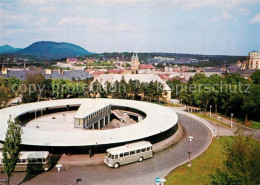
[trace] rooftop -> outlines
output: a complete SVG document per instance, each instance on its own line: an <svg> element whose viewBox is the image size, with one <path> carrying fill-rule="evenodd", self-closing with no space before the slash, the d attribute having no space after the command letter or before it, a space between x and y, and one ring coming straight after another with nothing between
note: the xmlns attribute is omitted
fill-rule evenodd
<svg viewBox="0 0 260 185"><path fill-rule="evenodd" d="M113 83L117 81L121 81L122 78L124 78L126 82L129 82L130 78L132 80L139 80L141 82L150 83L151 81L156 82L156 81L162 83L164 86L164 90L169 91L171 90L169 86L167 85L165 81L164 81L156 74L100 74L102 75L98 76L96 80L103 84L104 86L106 81Z"/></svg>
<svg viewBox="0 0 260 185"><path fill-rule="evenodd" d="M24 152L20 152L20 157L21 159L34 158L47 158L49 154L49 152L47 151L37 151L39 152L35 151L31 152L33 151L26 151ZM0 159L4 158L3 157L3 153L1 151L0 153Z"/></svg>
<svg viewBox="0 0 260 185"><path fill-rule="evenodd" d="M116 143L129 142L152 136L165 131L173 127L178 121L177 114L169 108L155 104L139 101L116 99L105 99L99 98L95 99L85 98L78 98L76 99L65 99L46 101L24 104L6 108L0 110L0 140L3 141L8 127L8 121L11 113L13 115L18 116L27 112L33 112L37 109L38 110L55 107L65 107L68 105L78 105L85 104L90 106L96 104L105 105L124 106L140 110L146 114L146 118L136 124L131 125L124 127L106 130L85 130L81 132L75 132L75 130L66 131L58 130L45 131L34 128L23 127L22 141L22 145L46 146L85 146Z"/></svg>
<svg viewBox="0 0 260 185"><path fill-rule="evenodd" d="M26 76L29 74L42 74L47 79L51 78L52 79L67 79L72 80L74 77L75 79L76 80L84 80L89 78L93 78L93 76L87 72L86 71L78 70L65 70L61 72L62 71L57 70L53 70L52 69L51 74L46 74L46 71L44 70L36 70L18 69L8 69L8 73L6 74L2 74L2 72L0 72L0 77L8 78L9 77L16 77L21 80L23 81L26 80Z"/></svg>
<svg viewBox="0 0 260 185"><path fill-rule="evenodd" d="M151 64L141 64L140 66L139 64L139 69L155 69L155 67Z"/></svg>
<svg viewBox="0 0 260 185"><path fill-rule="evenodd" d="M121 146L108 149L107 152L108 152L113 155L118 154L122 152L124 152L140 149L152 146L152 144L150 142L146 141L140 141L138 142L132 143Z"/></svg>
<svg viewBox="0 0 260 185"><path fill-rule="evenodd" d="M101 104L94 102L92 102L87 104L88 103L81 104L81 105L78 110L74 116L76 118L84 118L89 115L98 111L110 105L106 103L102 104Z"/></svg>

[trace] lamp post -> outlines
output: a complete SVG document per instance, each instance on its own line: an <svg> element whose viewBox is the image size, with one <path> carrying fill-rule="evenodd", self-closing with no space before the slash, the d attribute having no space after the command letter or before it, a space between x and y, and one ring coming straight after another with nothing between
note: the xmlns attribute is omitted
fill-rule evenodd
<svg viewBox="0 0 260 185"><path fill-rule="evenodd" d="M189 162L188 167L191 167L192 166L191 161L191 152L192 154L191 148L191 144L193 137L194 136L190 136L188 137L190 142L189 153L188 151L189 157Z"/></svg>
<svg viewBox="0 0 260 185"><path fill-rule="evenodd" d="M211 115L211 111L212 105L210 105L210 117L213 117Z"/></svg>
<svg viewBox="0 0 260 185"><path fill-rule="evenodd" d="M62 165L63 164L57 164L56 167L58 171L58 185L59 185L59 175Z"/></svg>
<svg viewBox="0 0 260 185"><path fill-rule="evenodd" d="M234 114L232 112L231 115L231 130L233 126L233 118Z"/></svg>

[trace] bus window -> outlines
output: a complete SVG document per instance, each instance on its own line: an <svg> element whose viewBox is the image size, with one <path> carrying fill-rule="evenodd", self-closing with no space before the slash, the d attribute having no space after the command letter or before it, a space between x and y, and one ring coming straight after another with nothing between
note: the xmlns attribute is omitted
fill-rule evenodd
<svg viewBox="0 0 260 185"><path fill-rule="evenodd" d="M150 151L150 147L147 147L147 151Z"/></svg>
<svg viewBox="0 0 260 185"><path fill-rule="evenodd" d="M115 159L118 159L118 155L115 155Z"/></svg>
<svg viewBox="0 0 260 185"><path fill-rule="evenodd" d="M135 151L130 151L130 155L134 155L135 153Z"/></svg>
<svg viewBox="0 0 260 185"><path fill-rule="evenodd" d="M144 148L143 147L142 152L146 152L146 148Z"/></svg>
<svg viewBox="0 0 260 185"><path fill-rule="evenodd" d="M123 153L120 153L120 158L123 157Z"/></svg>
<svg viewBox="0 0 260 185"><path fill-rule="evenodd" d="M22 163L26 163L26 159L22 159L22 161L21 159Z"/></svg>
<svg viewBox="0 0 260 185"><path fill-rule="evenodd" d="M42 159L41 158L37 158L37 162L42 162Z"/></svg>
<svg viewBox="0 0 260 185"><path fill-rule="evenodd" d="M125 152L124 155L125 156L129 156L129 152Z"/></svg>
<svg viewBox="0 0 260 185"><path fill-rule="evenodd" d="M21 163L22 162L20 158L19 160L18 158L17 163Z"/></svg>
<svg viewBox="0 0 260 185"><path fill-rule="evenodd" d="M135 151L137 152L135 153L140 153L142 151L139 149Z"/></svg>
<svg viewBox="0 0 260 185"><path fill-rule="evenodd" d="M29 157L28 162L36 162L36 159L34 158L30 158Z"/></svg>
<svg viewBox="0 0 260 185"><path fill-rule="evenodd" d="M111 155L111 158L114 159L114 155Z"/></svg>

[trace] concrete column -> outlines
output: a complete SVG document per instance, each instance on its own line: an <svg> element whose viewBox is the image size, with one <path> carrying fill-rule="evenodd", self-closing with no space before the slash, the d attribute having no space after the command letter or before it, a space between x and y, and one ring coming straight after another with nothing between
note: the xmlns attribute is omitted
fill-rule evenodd
<svg viewBox="0 0 260 185"><path fill-rule="evenodd" d="M92 127L92 130L94 130L94 124L90 127Z"/></svg>
<svg viewBox="0 0 260 185"><path fill-rule="evenodd" d="M108 114L108 124L110 121L110 114Z"/></svg>
<svg viewBox="0 0 260 185"><path fill-rule="evenodd" d="M105 123L105 116L102 120L103 124L103 128L106 124Z"/></svg>
<svg viewBox="0 0 260 185"><path fill-rule="evenodd" d="M98 130L100 130L101 126L101 120L99 120L98 123Z"/></svg>
<svg viewBox="0 0 260 185"><path fill-rule="evenodd" d="M142 117L140 116L138 116L138 121L139 123L142 119Z"/></svg>

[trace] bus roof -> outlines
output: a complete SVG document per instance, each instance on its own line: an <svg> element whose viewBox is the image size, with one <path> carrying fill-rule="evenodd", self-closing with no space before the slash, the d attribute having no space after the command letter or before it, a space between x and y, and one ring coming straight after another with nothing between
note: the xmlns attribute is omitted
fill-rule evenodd
<svg viewBox="0 0 260 185"><path fill-rule="evenodd" d="M35 158L47 158L49 154L49 152L47 151L24 151L20 152L20 159ZM3 153L1 151L0 153L0 159L4 158L3 157Z"/></svg>
<svg viewBox="0 0 260 185"><path fill-rule="evenodd" d="M107 153L108 152L113 155L121 153L130 151L144 148L152 146L152 144L150 142L146 141L141 141L133 143L132 143L117 147L107 149Z"/></svg>

